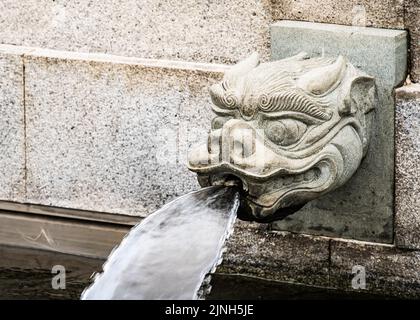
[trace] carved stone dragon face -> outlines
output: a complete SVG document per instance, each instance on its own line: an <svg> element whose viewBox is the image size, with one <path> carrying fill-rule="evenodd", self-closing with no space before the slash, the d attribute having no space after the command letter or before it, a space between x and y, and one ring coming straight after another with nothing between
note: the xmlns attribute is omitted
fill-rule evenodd
<svg viewBox="0 0 420 320"><path fill-rule="evenodd" d="M217 116L213 119L207 143L193 150L189 155L188 168L198 174L201 186L239 184L244 192L241 208L242 218L269 221L281 218L292 213L309 201L341 186L354 174L367 150L371 123L376 100L374 79L354 67L341 56L336 59L321 57L309 58L304 52L292 57L272 62L259 64L258 54L254 54L225 73L223 80L210 88L210 94L214 104L213 111Z"/></svg>

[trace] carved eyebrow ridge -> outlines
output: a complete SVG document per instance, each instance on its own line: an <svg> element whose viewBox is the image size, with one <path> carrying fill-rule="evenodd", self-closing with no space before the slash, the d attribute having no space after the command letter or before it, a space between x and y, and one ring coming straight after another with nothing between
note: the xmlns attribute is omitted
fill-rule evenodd
<svg viewBox="0 0 420 320"><path fill-rule="evenodd" d="M258 106L262 111L266 112L287 111L291 111L300 112L309 115L318 119L326 121L331 119L332 113L330 110L326 109L313 100L298 92L293 90L287 91L268 95L266 94L262 94L259 99Z"/></svg>

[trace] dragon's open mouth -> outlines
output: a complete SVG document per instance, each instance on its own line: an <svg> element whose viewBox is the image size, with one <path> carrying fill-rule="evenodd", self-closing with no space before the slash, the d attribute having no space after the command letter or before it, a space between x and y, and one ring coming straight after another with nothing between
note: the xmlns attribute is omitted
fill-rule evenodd
<svg viewBox="0 0 420 320"><path fill-rule="evenodd" d="M237 176L233 174L227 173L223 174L221 174L213 175L209 177L209 181L211 185L219 185L232 186L236 186L238 187L245 192L249 191L248 190L248 184L244 180Z"/></svg>
<svg viewBox="0 0 420 320"><path fill-rule="evenodd" d="M255 197L250 194L250 187L260 189L260 185L256 186L251 183L249 183L244 179L231 173L218 173L220 174L206 175L202 175L198 177L202 185L210 185L237 186L241 193L241 205L238 213L238 217L243 220L252 221L256 221L266 223L282 219L300 209L305 204L277 209L271 215L257 215L250 210L249 204L252 203L257 207L266 210L270 210L270 207L259 204ZM302 173L285 175L280 177L279 181L283 181L284 187L289 186L294 183L301 183L306 180L315 179L319 174L319 168L314 168Z"/></svg>
<svg viewBox="0 0 420 320"><path fill-rule="evenodd" d="M252 181L248 182L247 179L242 178L241 176L230 173L221 173L209 175L202 175L201 178L204 185L213 185L236 186L252 197L257 196L257 194L261 194L262 189L261 186L261 181L254 184L258 186L257 189L257 193L254 192L254 188L252 188L253 183ZM288 187L295 185L298 185L302 183L309 183L314 181L318 179L321 174L321 170L317 167L313 167L303 172L286 174L280 175L275 178L277 188ZM265 184L268 182L264 181L262 182Z"/></svg>

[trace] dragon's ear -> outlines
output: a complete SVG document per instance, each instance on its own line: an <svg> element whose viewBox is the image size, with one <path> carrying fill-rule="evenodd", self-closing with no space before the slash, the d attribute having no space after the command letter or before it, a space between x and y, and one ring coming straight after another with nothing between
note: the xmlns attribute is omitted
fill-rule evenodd
<svg viewBox="0 0 420 320"><path fill-rule="evenodd" d="M341 116L353 114L359 110L363 113L367 113L375 108L376 89L375 84L374 78L367 75L358 75L351 79L349 83L347 93L342 104L339 109L339 112Z"/></svg>
<svg viewBox="0 0 420 320"><path fill-rule="evenodd" d="M241 61L232 67L227 71L225 72L224 79L229 85L234 86L238 79L246 74L254 68L259 65L259 56L257 52L255 52L252 54L247 58Z"/></svg>
<svg viewBox="0 0 420 320"><path fill-rule="evenodd" d="M333 64L317 68L309 71L300 77L296 85L301 88L307 92L318 95L322 94L326 92L336 84L340 79L344 72L346 68L346 60L343 56L339 56Z"/></svg>

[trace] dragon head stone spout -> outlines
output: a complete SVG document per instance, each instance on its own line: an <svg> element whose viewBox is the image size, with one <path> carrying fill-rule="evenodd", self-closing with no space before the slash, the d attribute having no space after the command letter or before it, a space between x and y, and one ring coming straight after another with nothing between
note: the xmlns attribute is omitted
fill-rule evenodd
<svg viewBox="0 0 420 320"><path fill-rule="evenodd" d="M357 170L367 150L376 100L375 80L356 68L342 56L335 59L324 57L309 57L304 52L286 59L260 64L258 54L254 54L235 65L224 74L223 81L210 87L210 94L214 104L212 108L216 116L212 121L207 143L195 148L189 155L188 168L196 173L201 186L239 184L243 190L240 217L264 222L280 219L294 212L311 200L319 197L343 185Z"/></svg>

